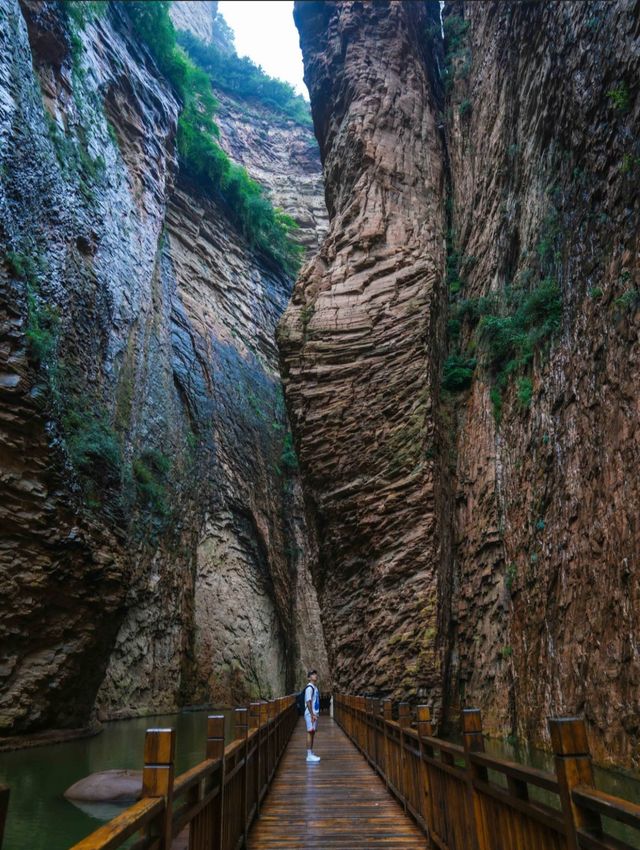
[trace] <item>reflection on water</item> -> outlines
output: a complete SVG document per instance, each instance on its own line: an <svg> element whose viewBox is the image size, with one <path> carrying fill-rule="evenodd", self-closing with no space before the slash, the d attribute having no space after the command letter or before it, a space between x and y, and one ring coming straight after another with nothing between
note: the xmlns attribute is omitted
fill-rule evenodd
<svg viewBox="0 0 640 850"><path fill-rule="evenodd" d="M144 733L147 728L159 725L176 728L176 776L204 759L206 740L206 717L212 710L139 718L105 724L102 732L97 736L64 743L0 754L0 784L10 785L11 793L3 850L65 850L124 808L109 804L74 804L63 797L63 793L71 784L94 772L116 768L141 769L143 762ZM215 713L230 713L215 709Z"/></svg>
<svg viewBox="0 0 640 850"><path fill-rule="evenodd" d="M116 816L131 803L126 803L120 804L104 802L91 802L75 800L69 800L72 804L89 817L95 820L102 822L110 820Z"/></svg>

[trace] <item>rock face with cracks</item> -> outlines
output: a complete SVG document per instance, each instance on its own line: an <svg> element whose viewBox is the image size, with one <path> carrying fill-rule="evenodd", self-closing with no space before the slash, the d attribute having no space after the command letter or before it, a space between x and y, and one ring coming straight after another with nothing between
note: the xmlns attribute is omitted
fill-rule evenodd
<svg viewBox="0 0 640 850"><path fill-rule="evenodd" d="M442 658L437 636L441 589L440 564L448 544L444 530L435 416L444 333L444 207L445 175L442 139L437 126L442 94L433 62L425 62L424 31L435 11L420 4L300 3L295 7L315 125L323 161L330 228L318 254L302 272L278 332L283 378L306 490L318 524L320 557L316 575L334 679L340 688L404 695L409 688L438 698L442 681Z"/></svg>
<svg viewBox="0 0 640 850"><path fill-rule="evenodd" d="M638 599L640 539L635 507L640 489L637 380L639 312L637 175L640 157L637 134L640 118L637 84L640 68L640 5L624 0L614 3L451 3L445 9L445 32L462 34L450 41L447 59L454 73L449 102L448 145L451 159L453 248L460 259L462 290L453 298L452 315L461 301L489 297L508 315L510 293L539 291L545 280L557 288L562 308L557 330L548 343L535 346L531 362L503 384L498 422L489 396L497 388L499 363L489 368L480 343L475 381L456 401L455 535L449 695L452 711L463 700L483 708L486 728L547 744L546 716L585 714L595 757L637 766L639 639ZM465 318L459 342L462 353L473 345L474 334Z"/></svg>
<svg viewBox="0 0 640 850"><path fill-rule="evenodd" d="M1 0L0 7L0 211L2 344L0 348L2 459L0 590L0 730L6 734L83 726L95 715L111 717L174 709L181 704L268 697L292 689L304 666L313 663L326 672L323 638L310 573L316 549L303 501L279 383L274 332L289 295L292 280L255 252L229 222L224 210L180 174L175 147L179 103L146 49L133 35L124 3L75 21L57 2ZM308 182L308 161L300 180Z"/></svg>
<svg viewBox="0 0 640 850"><path fill-rule="evenodd" d="M595 757L637 767L638 589L638 399L636 373L640 308L638 269L638 82L640 6L633 0L611 3L448 2L443 10L445 56L437 48L440 31L437 3L298 3L296 13L325 176L331 228L316 258L304 268L280 328L279 340L287 398L308 495L320 532L319 590L337 682L344 689L431 701L442 720L456 723L461 705L478 705L490 734L514 734L545 747L548 714L585 714Z"/></svg>

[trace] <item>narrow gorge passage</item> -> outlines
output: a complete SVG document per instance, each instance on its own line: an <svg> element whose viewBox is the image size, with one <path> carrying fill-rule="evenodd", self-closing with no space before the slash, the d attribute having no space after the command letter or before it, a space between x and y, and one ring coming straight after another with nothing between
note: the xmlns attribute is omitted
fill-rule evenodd
<svg viewBox="0 0 640 850"><path fill-rule="evenodd" d="M96 734L109 722L267 700L299 690L309 669L318 669L322 689L427 705L441 735L455 735L464 707L481 709L485 731L519 760L551 748L548 716L584 717L594 762L636 774L640 739L639 332L640 0L485 0L399 0L278 3L259 20L257 7L187 0L0 0L0 785L4 751ZM307 98L244 55L243 21L262 45L282 54L299 41ZM56 815L50 798L41 823ZM223 15L238 16L237 34Z"/></svg>

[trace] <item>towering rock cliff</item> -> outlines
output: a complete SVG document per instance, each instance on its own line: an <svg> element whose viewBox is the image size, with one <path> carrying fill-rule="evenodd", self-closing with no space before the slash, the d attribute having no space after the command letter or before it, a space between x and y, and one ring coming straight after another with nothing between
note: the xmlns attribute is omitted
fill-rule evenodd
<svg viewBox="0 0 640 850"><path fill-rule="evenodd" d="M613 3L450 3L444 13L453 81L449 101L448 137L452 175L452 251L460 265L460 288L450 312L461 324L459 347L463 356L478 356L476 378L457 404L454 594L450 693L453 706L462 700L482 706L489 729L545 742L547 715L584 713L592 731L592 745L597 757L635 763L639 733L638 672L640 538L635 507L640 489L637 368L639 319L638 238L639 115L640 4L623 0ZM532 348L487 324L474 330L476 312L507 318L501 329L526 335ZM556 326L545 336L544 324Z"/></svg>
<svg viewBox="0 0 640 850"><path fill-rule="evenodd" d="M296 10L316 131L323 161L331 229L319 253L300 276L279 332L283 378L305 484L319 527L320 561L317 576L326 632L331 635L330 648L333 675L339 686L368 690L389 690L398 695L417 685L437 697L441 684L441 653L436 637L443 587L438 566L448 559L442 499L436 483L439 478L438 430L435 419L447 299L443 287L445 214L442 200L445 190L444 154L438 124L442 93L435 71L435 57L426 58L426 31L438 9L418 4L314 3L298 3Z"/></svg>
<svg viewBox="0 0 640 850"><path fill-rule="evenodd" d="M640 7L636 0L613 2L446 2L444 9L445 57L441 55L438 3L297 3L296 10L316 131L322 154L331 224L328 237L298 281L278 335L286 393L306 487L321 535L318 585L336 678L341 687L429 699L445 721L463 704L481 706L488 730L545 744L547 714L585 713L597 758L634 764L638 740L638 530L634 508L639 488L636 367L640 300L638 277L638 102Z"/></svg>
<svg viewBox="0 0 640 850"><path fill-rule="evenodd" d="M277 370L274 329L289 297L291 279L250 246L229 220L226 209L187 180L177 167L175 140L180 104L132 29L123 4L73 4L4 0L0 5L0 213L2 328L1 364L2 494L0 729L11 733L86 724L97 704L103 717L172 708L183 703L265 696L291 688L303 662L325 666L322 632L310 572L316 548L302 499ZM318 214L313 184L310 131L280 122L276 144L307 149L300 172L301 191L296 203L304 224ZM281 196L290 196L297 159L292 153ZM193 4L191 22L216 4ZM234 125L230 102L224 126Z"/></svg>

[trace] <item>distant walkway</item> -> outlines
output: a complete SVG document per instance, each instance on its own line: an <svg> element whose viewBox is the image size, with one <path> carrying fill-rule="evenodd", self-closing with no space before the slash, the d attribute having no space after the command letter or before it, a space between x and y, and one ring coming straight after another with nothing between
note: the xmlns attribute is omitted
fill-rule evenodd
<svg viewBox="0 0 640 850"><path fill-rule="evenodd" d="M304 722L299 721L277 771L276 776L265 799L260 816L249 833L248 850L367 850L424 850L427 846L424 835L389 793L384 783L333 720L323 715L320 719L316 751L322 759L318 764L307 764Z"/></svg>

